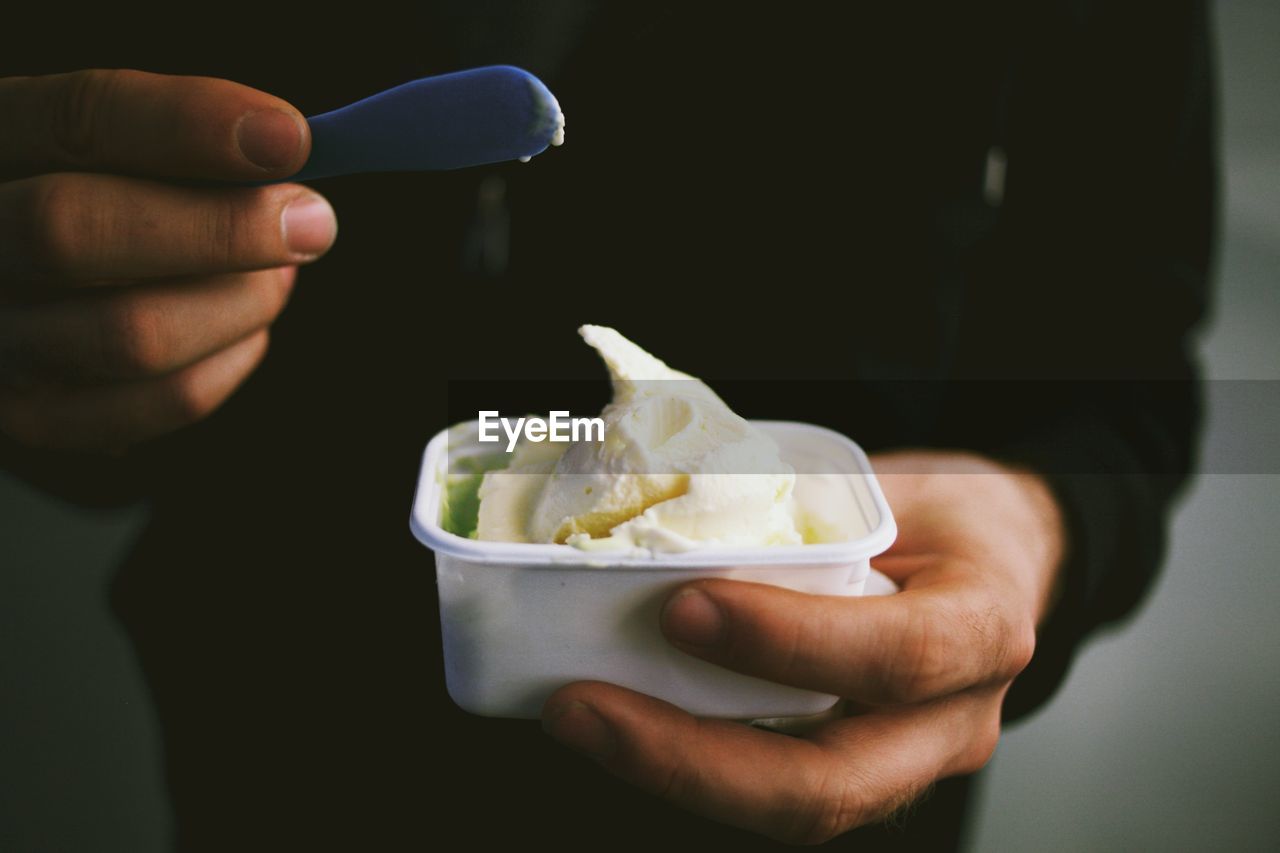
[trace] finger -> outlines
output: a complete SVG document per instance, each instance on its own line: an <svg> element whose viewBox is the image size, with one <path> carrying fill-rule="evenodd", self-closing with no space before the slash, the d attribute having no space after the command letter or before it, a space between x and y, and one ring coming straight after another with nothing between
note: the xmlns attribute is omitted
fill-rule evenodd
<svg viewBox="0 0 1280 853"><path fill-rule="evenodd" d="M62 170L107 171L153 176L238 180L284 177L299 170L310 154L309 126L297 110L279 98L230 81L212 78L163 75L130 70L90 70L49 76L0 79L0 172L12 176Z"/></svg>
<svg viewBox="0 0 1280 853"><path fill-rule="evenodd" d="M107 175L60 173L0 185L0 282L7 282L10 290L45 290L58 283L213 274L309 262L328 250L336 236L336 220L331 207L319 194L295 184L253 188L191 188Z"/></svg>
<svg viewBox="0 0 1280 853"><path fill-rule="evenodd" d="M723 580L701 580L684 586L667 600L660 619L664 635L681 650L725 667L771 681L848 697L869 705L913 703L948 694L976 685L1009 681L1028 663L1034 643L1034 625L1021 625L1005 613L998 597L963 575L964 568L943 564L929 583L919 584L895 595L855 598L810 595L767 585Z"/></svg>
<svg viewBox="0 0 1280 853"><path fill-rule="evenodd" d="M285 306L295 278L297 267L283 267L269 270L124 287L101 288L76 298L0 310L0 361L7 384L23 386L45 379L74 382L140 378L165 374L194 363L271 324Z"/></svg>
<svg viewBox="0 0 1280 853"><path fill-rule="evenodd" d="M269 334L265 329L185 369L166 376L122 384L22 395L9 394L0 396L0 431L27 447L63 450L113 450L153 438L204 418L220 406L261 361L265 354Z"/></svg>
<svg viewBox="0 0 1280 853"><path fill-rule="evenodd" d="M810 739L793 738L728 721L697 718L669 704L620 687L584 681L561 689L548 700L543 713L544 727L555 739L596 759L611 772L643 790L703 816L793 843L819 843L854 827L886 816L940 777L974 769L987 745L990 720L997 720L998 700L964 697L876 713L828 724Z"/></svg>

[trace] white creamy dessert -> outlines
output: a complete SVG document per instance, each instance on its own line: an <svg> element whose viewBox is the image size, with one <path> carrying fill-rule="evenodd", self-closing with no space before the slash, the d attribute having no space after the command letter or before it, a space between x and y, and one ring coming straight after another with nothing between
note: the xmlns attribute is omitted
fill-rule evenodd
<svg viewBox="0 0 1280 853"><path fill-rule="evenodd" d="M476 539L494 541L567 544L585 549L680 551L706 545L755 546L799 544L804 540L795 520L795 471L781 459L775 442L732 410L700 380L673 369L610 328L587 325L578 331L598 351L610 372L614 397L601 414L605 427L605 441L520 443L507 468L483 474Z"/></svg>
<svg viewBox="0 0 1280 853"><path fill-rule="evenodd" d="M563 145L565 138L565 132L566 122L564 113L556 99L546 91L549 102L546 109L541 112L538 117L539 123L548 121L554 124L550 144L551 148ZM520 162L526 163L531 161L531 156L522 156L518 158ZM535 88L535 97L539 94Z"/></svg>

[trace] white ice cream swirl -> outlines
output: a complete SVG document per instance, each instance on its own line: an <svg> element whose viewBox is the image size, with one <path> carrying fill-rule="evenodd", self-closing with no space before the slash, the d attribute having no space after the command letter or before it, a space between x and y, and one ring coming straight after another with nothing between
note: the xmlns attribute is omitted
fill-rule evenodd
<svg viewBox="0 0 1280 853"><path fill-rule="evenodd" d="M477 538L484 540L567 544L586 549L677 551L710 544L738 546L801 543L794 519L794 470L780 459L776 443L734 412L700 380L670 368L611 328L587 325L578 331L598 351L610 371L614 397L601 414L605 424L605 441L521 443L507 469L487 473L481 486Z"/></svg>

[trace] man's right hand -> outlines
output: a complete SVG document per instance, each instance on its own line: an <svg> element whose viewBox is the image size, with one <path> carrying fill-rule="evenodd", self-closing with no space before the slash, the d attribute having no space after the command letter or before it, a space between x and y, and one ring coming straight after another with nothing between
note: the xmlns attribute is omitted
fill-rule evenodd
<svg viewBox="0 0 1280 853"><path fill-rule="evenodd" d="M311 262L328 250L337 235L333 210L320 195L295 183L266 186L192 186L190 179L247 183L284 178L301 168L310 152L309 130L301 114L283 100L229 81L128 71L84 71L61 75L0 79L0 284L0 432L27 446L79 450L117 450L176 429L210 414L239 386L265 355L269 327L287 302L299 264Z"/></svg>

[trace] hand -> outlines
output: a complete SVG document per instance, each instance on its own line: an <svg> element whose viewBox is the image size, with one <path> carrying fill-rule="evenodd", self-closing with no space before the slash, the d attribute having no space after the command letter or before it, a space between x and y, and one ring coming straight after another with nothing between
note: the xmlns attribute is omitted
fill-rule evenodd
<svg viewBox="0 0 1280 853"><path fill-rule="evenodd" d="M228 81L127 71L83 71L64 75L0 79L0 304L0 431L22 444L59 449L120 449L205 417L221 404L260 362L266 352L268 329L288 300L298 267L327 252L337 233L333 211L321 196L297 184L259 187L181 185L168 179L250 182L282 178L300 169L310 153L309 127L298 112L280 99Z"/></svg>
<svg viewBox="0 0 1280 853"><path fill-rule="evenodd" d="M594 757L609 771L656 795L705 816L790 842L819 842L866 823L885 818L941 778L975 772L990 759L999 736L1001 701L1011 682L1030 660L1037 626L1051 607L1064 536L1057 506L1041 479L975 456L938 453L905 453L879 457L873 462L900 529L897 543L873 564L903 588L896 596L857 598L811 596L764 585L722 580L693 581L675 592L664 604L662 630L683 651L738 671L773 681L845 696L855 713L826 722L799 739L728 721L696 718L665 702L612 685L585 681L562 688L545 703L544 726L553 737Z"/></svg>

